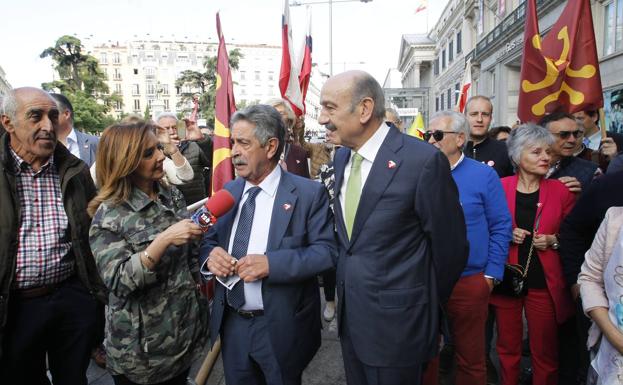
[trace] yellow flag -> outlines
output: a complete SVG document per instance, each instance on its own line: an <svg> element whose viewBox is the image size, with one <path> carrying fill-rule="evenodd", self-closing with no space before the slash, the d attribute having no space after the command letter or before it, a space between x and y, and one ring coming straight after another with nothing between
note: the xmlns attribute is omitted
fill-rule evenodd
<svg viewBox="0 0 623 385"><path fill-rule="evenodd" d="M424 139L423 134L425 130L423 117L420 111L418 114L411 125L407 130L407 134L418 138L422 140Z"/></svg>

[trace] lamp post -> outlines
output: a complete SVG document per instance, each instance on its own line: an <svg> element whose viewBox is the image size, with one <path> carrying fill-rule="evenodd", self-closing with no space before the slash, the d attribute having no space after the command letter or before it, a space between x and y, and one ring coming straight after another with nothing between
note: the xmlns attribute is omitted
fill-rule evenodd
<svg viewBox="0 0 623 385"><path fill-rule="evenodd" d="M332 9L333 3L337 3L358 2L367 3L373 0L327 0L329 1L306 2L294 1L289 5L294 6L310 5L321 4L329 4L329 73L331 77L333 75L333 71L332 38Z"/></svg>

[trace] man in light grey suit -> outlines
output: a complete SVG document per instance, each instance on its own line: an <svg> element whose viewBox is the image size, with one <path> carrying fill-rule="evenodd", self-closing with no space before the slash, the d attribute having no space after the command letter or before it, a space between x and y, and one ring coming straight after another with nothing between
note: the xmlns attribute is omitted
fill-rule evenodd
<svg viewBox="0 0 623 385"><path fill-rule="evenodd" d="M65 95L54 93L49 94L56 100L60 110L59 121L59 131L57 135L59 141L65 145L73 155L81 159L90 167L96 161L96 154L99 137L82 132L73 128L73 121L74 111L71 103Z"/></svg>

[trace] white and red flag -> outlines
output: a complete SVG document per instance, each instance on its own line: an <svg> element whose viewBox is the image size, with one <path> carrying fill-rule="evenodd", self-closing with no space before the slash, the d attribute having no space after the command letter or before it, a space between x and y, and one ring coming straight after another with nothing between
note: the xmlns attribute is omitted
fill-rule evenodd
<svg viewBox="0 0 623 385"><path fill-rule="evenodd" d="M415 14L416 14L427 9L428 3L428 1L426 0L419 0L417 3L416 9L415 10Z"/></svg>
<svg viewBox="0 0 623 385"><path fill-rule="evenodd" d="M471 72L471 58L467 60L462 85L460 92L458 107L459 107L459 112L462 113L464 112L466 105L468 99L471 94L471 87L472 83Z"/></svg>
<svg viewBox="0 0 623 385"><path fill-rule="evenodd" d="M292 34L289 9L289 0L284 0L284 12L282 16L282 59L279 80L279 87L282 98L288 101L295 112L296 116L302 116L304 109L304 105L299 80L300 68L293 53Z"/></svg>
<svg viewBox="0 0 623 385"><path fill-rule="evenodd" d="M305 101L311 75L312 65L312 60L311 56L312 52L311 20L311 12L308 6L307 13L307 24L304 42L299 57L302 57L300 69L299 79L301 94L301 98L303 106L303 114L306 109Z"/></svg>

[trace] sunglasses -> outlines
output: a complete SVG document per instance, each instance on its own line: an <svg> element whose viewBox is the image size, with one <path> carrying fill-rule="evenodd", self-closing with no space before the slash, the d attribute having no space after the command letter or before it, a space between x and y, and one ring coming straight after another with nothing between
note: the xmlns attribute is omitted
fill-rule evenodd
<svg viewBox="0 0 623 385"><path fill-rule="evenodd" d="M560 137L562 139L568 139L572 134L576 140L579 136L583 134L583 131L579 130L574 130L576 131L561 131L557 133L554 133L554 135L556 135Z"/></svg>
<svg viewBox="0 0 623 385"><path fill-rule="evenodd" d="M426 131L423 135L425 141L429 141L432 136L437 142L442 140L444 136L444 134L457 134L457 132L449 131L443 131L439 130L433 131L435 132L428 130L430 131Z"/></svg>

